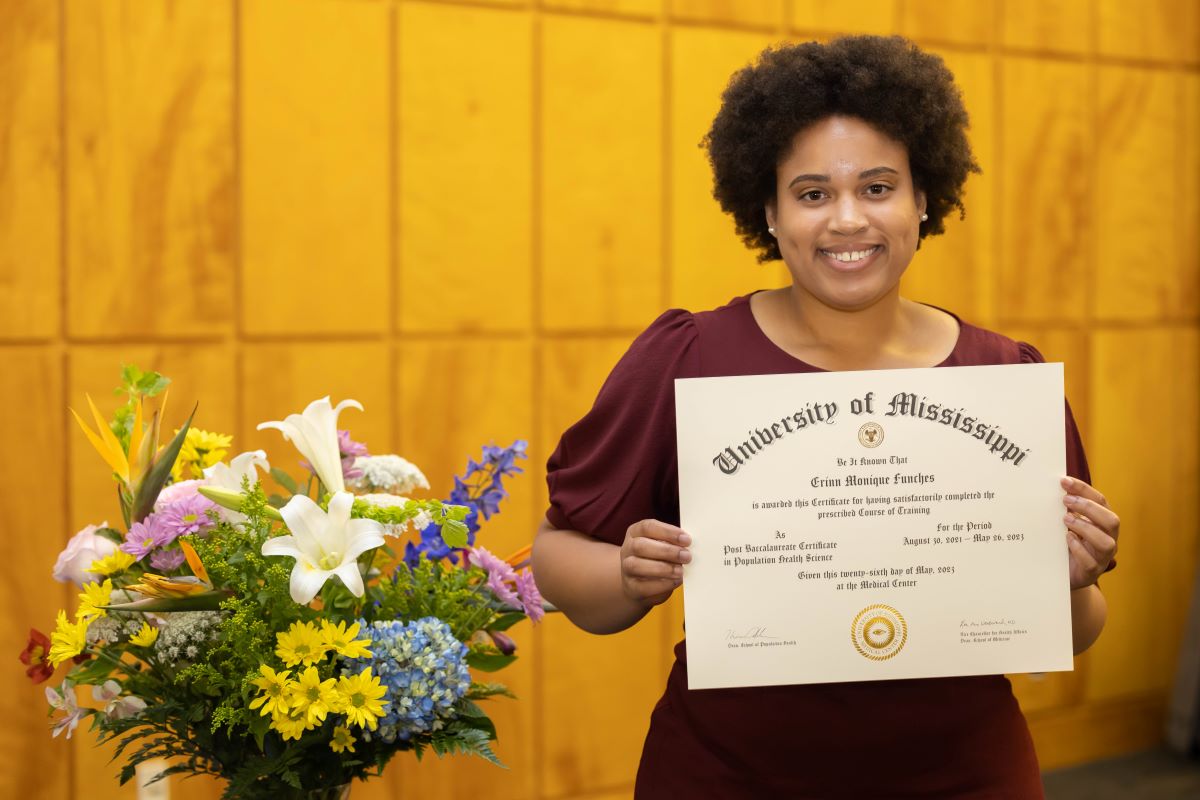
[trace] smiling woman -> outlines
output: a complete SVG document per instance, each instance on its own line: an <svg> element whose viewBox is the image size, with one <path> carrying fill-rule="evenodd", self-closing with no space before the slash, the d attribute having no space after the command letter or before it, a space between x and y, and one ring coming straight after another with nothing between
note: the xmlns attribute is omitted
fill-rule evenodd
<svg viewBox="0 0 1200 800"><path fill-rule="evenodd" d="M944 62L902 39L863 36L774 48L733 77L706 141L714 173L714 195L761 260L784 260L791 285L742 296L713 311L668 310L641 335L614 369L589 413L565 432L548 463L549 507L533 548L534 567L541 591L577 625L596 634L627 629L680 587L692 537L680 527L673 382L676 378L1037 362L1043 359L1034 347L977 327L946 311L901 297L900 282L924 237L944 232L944 218L962 206L963 184L976 166L966 135L968 116ZM886 775L888 796L1041 798L1037 756L1009 683L1003 675L688 691L686 643L680 641L666 691L652 716L636 782L638 798L879 797L879 775ZM1082 445L1068 408L1065 443L1069 479L1064 480L1066 519L1075 650L1080 653L1099 635L1107 609L1095 581L1112 563L1119 522L1090 481ZM878 769L861 770L864 754ZM729 449L728 470L740 457Z"/></svg>

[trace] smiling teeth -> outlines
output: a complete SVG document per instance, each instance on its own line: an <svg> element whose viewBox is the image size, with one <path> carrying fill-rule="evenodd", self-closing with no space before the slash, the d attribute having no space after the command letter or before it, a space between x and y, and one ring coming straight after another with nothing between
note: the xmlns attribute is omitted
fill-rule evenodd
<svg viewBox="0 0 1200 800"><path fill-rule="evenodd" d="M869 249L861 251L845 252L836 253L822 250L821 252L841 262L856 262L874 253L878 249L878 245Z"/></svg>

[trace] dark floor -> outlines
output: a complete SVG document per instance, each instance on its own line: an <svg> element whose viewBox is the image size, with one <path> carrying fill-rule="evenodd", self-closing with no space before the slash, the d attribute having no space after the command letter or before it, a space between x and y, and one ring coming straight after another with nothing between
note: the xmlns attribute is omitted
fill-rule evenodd
<svg viewBox="0 0 1200 800"><path fill-rule="evenodd" d="M1200 800L1200 759L1188 759L1169 751L1157 750L1089 764L1078 767L1048 772L1043 775L1047 800Z"/></svg>

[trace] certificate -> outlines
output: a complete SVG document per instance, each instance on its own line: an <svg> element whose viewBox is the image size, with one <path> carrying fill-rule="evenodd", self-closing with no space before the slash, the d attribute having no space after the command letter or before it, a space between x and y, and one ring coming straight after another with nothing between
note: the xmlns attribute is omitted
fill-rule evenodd
<svg viewBox="0 0 1200 800"><path fill-rule="evenodd" d="M1071 670L1072 644L1067 550L1060 479L1065 473L1063 375L1061 363L683 379L675 380L681 524L692 536L692 559L683 576L689 689Z"/></svg>

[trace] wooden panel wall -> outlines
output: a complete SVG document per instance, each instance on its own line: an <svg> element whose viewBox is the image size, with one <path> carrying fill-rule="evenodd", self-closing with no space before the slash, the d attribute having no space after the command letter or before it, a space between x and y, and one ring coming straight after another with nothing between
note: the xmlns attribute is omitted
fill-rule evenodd
<svg viewBox="0 0 1200 800"><path fill-rule="evenodd" d="M1063 766L1156 743L1190 584L1196 573L1200 235L1200 12L1191 0L859 0L473 0L0 0L0 433L11 457L0 462L0 548L5 560L3 643L14 657L30 624L46 628L72 592L47 577L56 553L74 530L117 514L99 462L64 415L87 392L105 399L123 360L171 373L177 410L197 398L202 427L234 433L239 450L260 447L290 459L277 437L253 429L325 393L360 398L368 412L345 421L378 451L397 450L422 466L440 493L482 442L530 438L530 467L484 538L498 552L526 543L545 507L544 462L562 430L582 413L629 340L666 306L702 309L786 280L781 266L755 264L709 196L708 164L698 146L729 74L770 42L857 32L902 33L943 55L963 85L983 174L970 179L968 218L922 248L907 279L906 293L1038 344L1050 359L1062 359L1097 481L1125 518L1120 569L1103 583L1112 609L1107 633L1070 674L1015 678L1044 766ZM592 638L559 619L516 631L524 659L506 676L522 699L494 704L507 772L476 762L399 762L357 798L627 798L650 709L661 690L682 617L674 603L618 637ZM85 734L70 743L49 740L40 693L13 670L0 693L0 797L133 797L108 780L113 770ZM215 798L213 783L176 782L174 797Z"/></svg>

